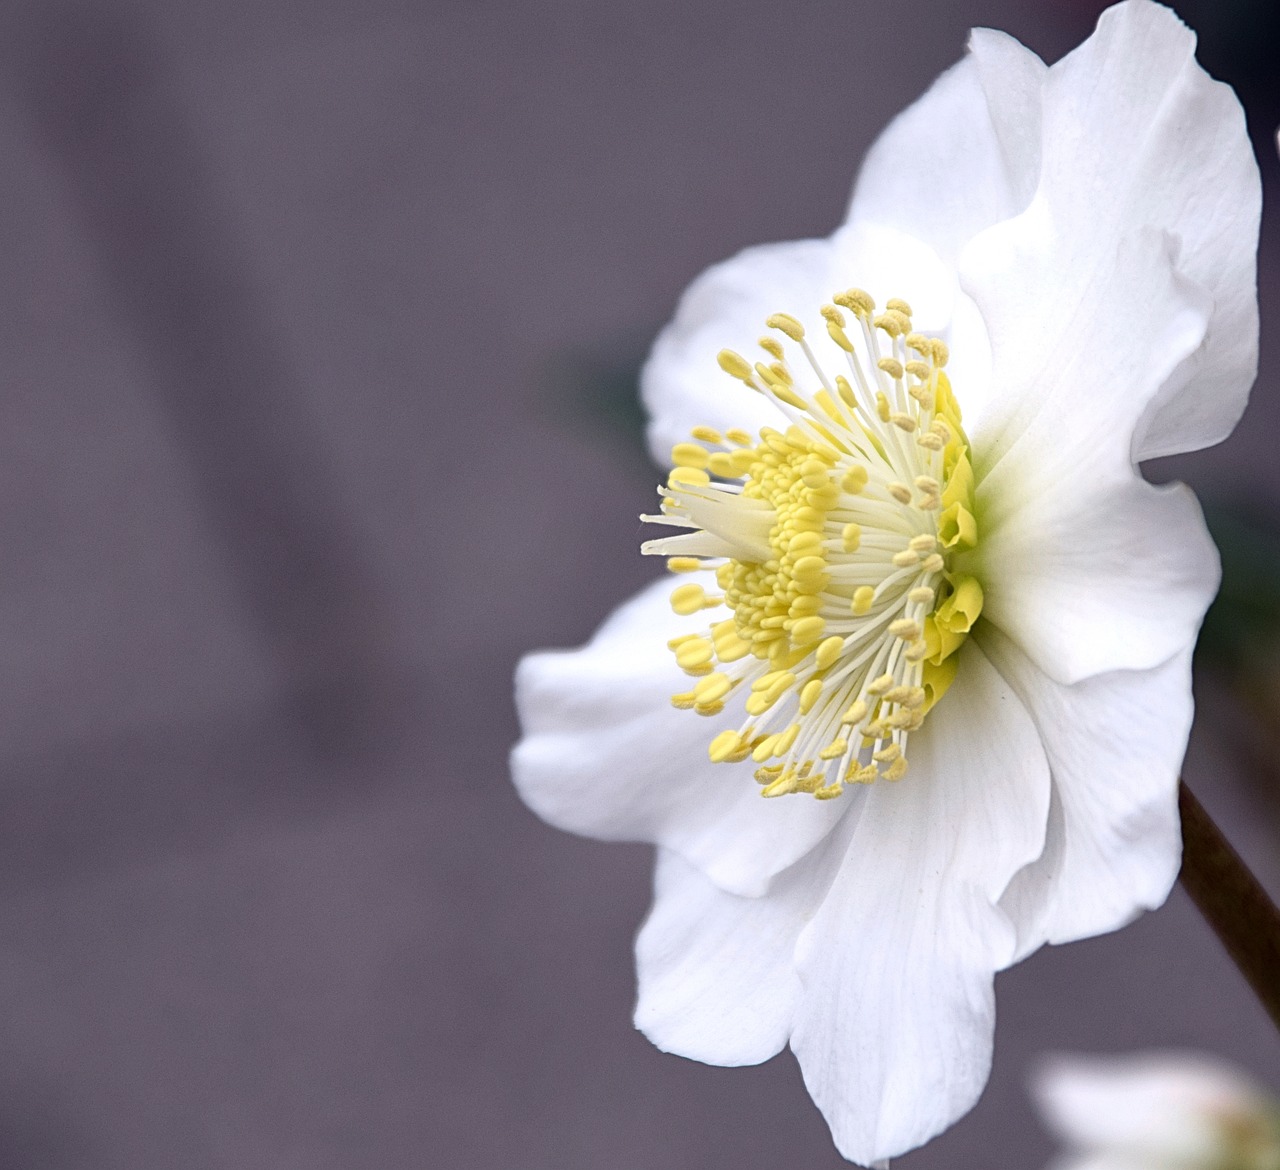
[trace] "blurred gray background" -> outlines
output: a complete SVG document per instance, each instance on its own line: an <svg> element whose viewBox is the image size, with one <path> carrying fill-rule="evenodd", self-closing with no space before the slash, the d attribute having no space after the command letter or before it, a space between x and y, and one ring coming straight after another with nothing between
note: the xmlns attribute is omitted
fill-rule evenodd
<svg viewBox="0 0 1280 1170"><path fill-rule="evenodd" d="M547 829L519 804L507 780L512 665L529 648L580 643L611 607L656 571L637 556L637 522L657 479L637 443L634 368L687 281L746 244L827 233L838 223L858 161L878 129L961 53L970 24L1004 27L1051 61L1087 35L1101 4L852 0L784 5L748 0L517 3L296 0L41 2L0 4L0 662L0 1167L16 1170L399 1170L407 1167L738 1170L842 1166L787 1054L758 1069L717 1070L659 1054L631 1026L631 938L648 904L650 850L585 842ZM1123 934L1041 954L1000 978L996 1069L980 1108L903 1169L1039 1167L1050 1149L1027 1104L1023 1078L1041 1051L1196 1045L1236 1059L1280 1087L1280 1043L1181 892ZM1187 776L1275 890L1280 884L1273 748L1232 686L1208 673ZM1235 437L1215 451L1154 470L1267 516L1280 500L1280 355L1268 328L1255 401ZM1184 5L1204 34L1204 60L1242 86L1271 194L1276 181L1272 3ZM1264 321L1275 318L1280 241L1264 222L1261 280Z"/></svg>

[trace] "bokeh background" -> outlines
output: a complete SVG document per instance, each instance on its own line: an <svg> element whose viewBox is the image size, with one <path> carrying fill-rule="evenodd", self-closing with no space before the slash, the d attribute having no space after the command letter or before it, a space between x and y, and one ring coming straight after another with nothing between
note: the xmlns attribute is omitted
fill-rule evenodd
<svg viewBox="0 0 1280 1170"><path fill-rule="evenodd" d="M637 555L638 522L657 480L638 443L635 369L684 285L706 265L752 243L828 233L839 221L858 161L879 128L961 53L970 24L1004 27L1052 61L1088 34L1101 4L1002 0L837 0L789 5L727 0L418 0L11 0L0 7L0 754L0 1167L10 1170L165 1170L813 1168L842 1166L787 1054L757 1069L717 1070L658 1053L632 1028L631 938L648 905L650 850L576 840L539 824L509 788L505 758L516 733L508 679L523 651L581 642L614 604L657 571ZM903 1169L1037 1167L1049 1154L1023 1086L1039 1052L1192 1045L1228 1056L1280 1086L1280 1044L1180 890L1164 909L1116 936L1044 952L1000 978L996 1069L980 1108ZM1188 777L1274 891L1279 887L1272 655L1264 613L1230 627L1204 674ZM1280 490L1280 378L1277 222L1265 218L1262 249L1263 364L1252 407L1234 437L1217 450L1151 470L1184 477L1225 508L1245 561L1265 543ZM1201 31L1205 63L1241 86L1270 196L1276 189L1276 20L1270 0L1180 4Z"/></svg>

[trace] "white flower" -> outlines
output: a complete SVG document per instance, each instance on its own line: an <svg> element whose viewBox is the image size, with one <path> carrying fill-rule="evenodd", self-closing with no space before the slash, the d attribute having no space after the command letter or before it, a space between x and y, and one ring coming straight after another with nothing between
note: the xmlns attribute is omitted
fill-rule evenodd
<svg viewBox="0 0 1280 1170"><path fill-rule="evenodd" d="M687 530L649 547L672 555L681 585L657 584L618 609L583 650L533 655L520 666L516 696L526 735L512 758L520 794L547 821L578 833L659 845L654 909L637 938L638 1025L660 1048L719 1065L761 1062L789 1043L843 1155L867 1164L923 1143L973 1106L990 1070L994 974L1042 945L1110 931L1164 900L1180 864L1176 782L1192 715L1188 662L1200 620L1217 584L1217 559L1190 491L1144 483L1136 462L1219 442L1239 419L1256 367L1255 257L1260 189L1238 102L1194 63L1194 37L1169 10L1141 0L1108 10L1092 38L1052 69L1004 34L975 30L968 55L886 130L867 157L844 225L829 239L752 248L697 279L657 343L642 378L655 452L676 455L660 518Z"/></svg>
<svg viewBox="0 0 1280 1170"><path fill-rule="evenodd" d="M1056 1170L1280 1170L1280 1103L1235 1069L1202 1056L1187 1054L1153 1054L1123 1058L1058 1057L1042 1070L1034 1086L1042 1114L1049 1127L1072 1151L1053 1164Z"/></svg>

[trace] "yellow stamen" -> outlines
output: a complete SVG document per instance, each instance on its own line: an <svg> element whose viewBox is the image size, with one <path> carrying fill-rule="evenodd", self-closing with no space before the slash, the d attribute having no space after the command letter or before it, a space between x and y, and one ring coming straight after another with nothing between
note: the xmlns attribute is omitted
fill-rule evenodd
<svg viewBox="0 0 1280 1170"><path fill-rule="evenodd" d="M769 317L758 363L728 349L717 355L722 370L778 404L789 420L754 436L739 428L693 427L690 441L675 444L660 513L645 520L676 525L678 535L648 542L644 551L663 554L676 574L712 570L721 592L709 594L701 583L679 584L671 594L672 609L682 617L721 608L709 632L670 639L677 666L696 680L689 691L672 695L672 705L708 717L736 708L746 721L709 739L708 757L718 765L754 761L756 780L769 798L798 792L833 800L849 785L905 776L907 743L952 683L960 646L982 614L983 592L966 556L979 539L975 478L955 398L944 370L947 347L913 329L909 304L892 298L878 315L868 293L849 288L817 311L855 376L820 372L801 320L784 312ZM852 342L845 313L857 319Z"/></svg>

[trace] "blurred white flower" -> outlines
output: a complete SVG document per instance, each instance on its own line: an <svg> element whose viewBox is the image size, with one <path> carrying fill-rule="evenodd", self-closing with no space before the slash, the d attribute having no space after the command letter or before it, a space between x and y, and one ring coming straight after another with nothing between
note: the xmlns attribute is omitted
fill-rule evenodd
<svg viewBox="0 0 1280 1170"><path fill-rule="evenodd" d="M1233 1067L1197 1054L1160 1053L1116 1058L1057 1057L1044 1066L1033 1085L1044 1121L1069 1150L1054 1163L1054 1170L1280 1170L1280 1103Z"/></svg>
<svg viewBox="0 0 1280 1170"><path fill-rule="evenodd" d="M831 238L753 248L699 277L656 344L642 379L655 453L675 456L660 518L687 530L648 547L670 556L683 584L650 587L619 609L581 651L534 654L520 666L516 697L526 736L513 754L514 778L525 801L552 824L588 835L658 844L655 905L637 940L638 1025L660 1048L719 1065L761 1062L789 1043L845 1157L868 1164L919 1145L973 1106L990 1070L994 974L1040 946L1112 930L1163 901L1180 865L1176 783L1191 719L1190 653L1217 579L1217 559L1190 491L1146 484L1136 462L1219 442L1242 413L1256 366L1255 258L1260 188L1238 101L1194 63L1194 37L1167 8L1132 0L1108 11L1087 43L1051 68L1003 33L975 30L966 56L885 131L865 161L845 223Z"/></svg>

